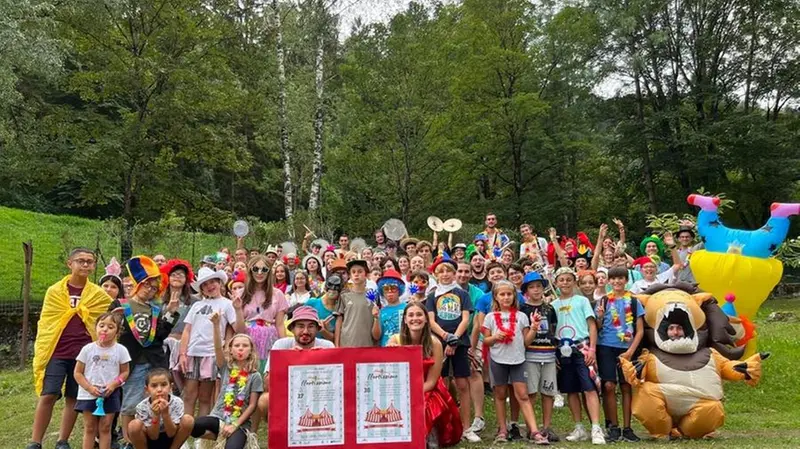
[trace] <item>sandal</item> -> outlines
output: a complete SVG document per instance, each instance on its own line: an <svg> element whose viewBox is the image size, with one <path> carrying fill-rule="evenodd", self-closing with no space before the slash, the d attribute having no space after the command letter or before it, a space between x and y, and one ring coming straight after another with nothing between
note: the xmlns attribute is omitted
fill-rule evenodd
<svg viewBox="0 0 800 449"><path fill-rule="evenodd" d="M540 432L532 432L529 437L530 440L536 445L548 445L551 443L550 442L546 435L545 435Z"/></svg>
<svg viewBox="0 0 800 449"><path fill-rule="evenodd" d="M494 443L504 443L508 441L508 437L506 433L504 432L498 432L494 440Z"/></svg>

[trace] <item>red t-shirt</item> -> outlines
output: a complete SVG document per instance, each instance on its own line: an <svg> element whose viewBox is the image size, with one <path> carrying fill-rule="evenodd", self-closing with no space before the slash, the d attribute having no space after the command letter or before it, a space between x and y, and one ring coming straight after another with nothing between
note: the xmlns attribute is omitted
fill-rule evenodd
<svg viewBox="0 0 800 449"><path fill-rule="evenodd" d="M67 324L61 335L51 359L67 359L74 360L78 355L83 347L92 342L91 337L79 315L75 314ZM80 301L83 287L76 287L68 284L70 306L74 308Z"/></svg>

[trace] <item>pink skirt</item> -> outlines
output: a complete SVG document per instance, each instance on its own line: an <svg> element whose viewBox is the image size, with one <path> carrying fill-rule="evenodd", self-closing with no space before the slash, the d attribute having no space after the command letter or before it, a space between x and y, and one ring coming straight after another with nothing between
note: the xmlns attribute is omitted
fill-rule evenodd
<svg viewBox="0 0 800 449"><path fill-rule="evenodd" d="M257 353L260 361L265 361L274 342L279 339L277 328L273 325L266 324L259 320L257 321L252 321L247 323L247 332L253 340L255 347Z"/></svg>

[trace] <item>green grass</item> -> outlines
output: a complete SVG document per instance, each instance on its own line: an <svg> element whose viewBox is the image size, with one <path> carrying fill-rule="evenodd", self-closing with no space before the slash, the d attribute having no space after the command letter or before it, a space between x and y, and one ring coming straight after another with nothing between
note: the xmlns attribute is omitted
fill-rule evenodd
<svg viewBox="0 0 800 449"><path fill-rule="evenodd" d="M800 300L772 300L765 303L757 318L760 335L760 350L771 352L773 356L764 363L762 381L755 389L740 383L727 383L725 389L726 396L725 403L727 421L716 439L674 443L646 441L641 446L652 447L675 447L677 443L682 447L700 448L717 447L728 449L751 448L781 448L800 447L800 389L798 385L798 368L800 364L800 323L767 323L763 321L771 311L790 311L800 315ZM20 371L5 371L0 374L0 449L23 448L29 439L36 399L32 390L30 369ZM487 400L486 414L487 428L482 435L485 442L476 444L461 444L456 447L469 449L499 447L492 443L496 424L492 402ZM563 437L572 427L568 409L564 408L554 411L554 428ZM45 448L52 448L55 443L63 400L57 407L45 440ZM79 448L82 429L80 418L71 439L72 448ZM561 442L561 446L587 448L591 445ZM501 447L514 448L529 447L529 444L507 443ZM643 437L646 433L638 423L634 423L635 430ZM265 438L263 431L259 436L263 445Z"/></svg>
<svg viewBox="0 0 800 449"><path fill-rule="evenodd" d="M99 247L105 260L109 261L112 256L120 257L120 241L113 228L102 221L85 219L72 216L51 215L0 207L0 301L20 299L24 267L22 242L30 240L33 244L34 258L32 269L32 301L41 302L47 288L67 273L65 262L69 250L76 246L84 246L94 249ZM173 232L155 237L134 239L134 254L141 253L152 255L157 252L162 252L169 257L191 258L194 246L194 264L205 254L215 253L221 246L236 246L233 237L199 233ZM104 272L103 266L99 264L97 270L98 279Z"/></svg>

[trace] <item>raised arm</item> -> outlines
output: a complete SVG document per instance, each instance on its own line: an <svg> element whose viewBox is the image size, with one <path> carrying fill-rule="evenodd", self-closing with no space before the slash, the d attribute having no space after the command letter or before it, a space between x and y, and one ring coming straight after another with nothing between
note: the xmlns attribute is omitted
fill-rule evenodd
<svg viewBox="0 0 800 449"><path fill-rule="evenodd" d="M607 234L608 225L604 223L599 227L598 239L596 244L595 249L591 262L591 269L595 271L598 267L602 256L603 249L602 245L605 238Z"/></svg>
<svg viewBox="0 0 800 449"><path fill-rule="evenodd" d="M219 312L215 312L209 317L213 325L213 336L215 355L216 363L218 368L223 369L225 362L225 357L223 349L222 337L220 332L219 325L220 319Z"/></svg>
<svg viewBox="0 0 800 449"><path fill-rule="evenodd" d="M549 234L550 240L554 247L554 249L558 258L560 265L565 267L569 266L568 259L566 253L557 240L557 236L555 228L549 228Z"/></svg>

